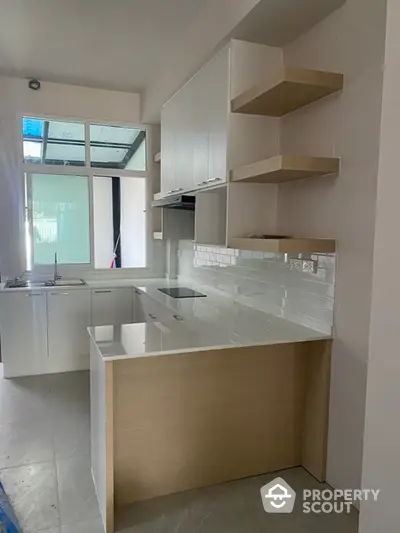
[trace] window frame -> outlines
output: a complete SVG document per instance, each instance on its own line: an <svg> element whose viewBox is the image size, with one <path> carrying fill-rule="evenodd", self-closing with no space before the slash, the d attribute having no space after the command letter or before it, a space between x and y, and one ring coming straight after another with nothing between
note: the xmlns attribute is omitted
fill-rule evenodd
<svg viewBox="0 0 400 533"><path fill-rule="evenodd" d="M44 114L23 113L19 115L19 152L22 163L24 179L24 199L25 223L28 222L28 227L32 232L32 219L29 215L29 211L32 207L31 188L29 191L30 175L35 174L66 175L84 176L88 178L89 188L90 264L62 264L58 265L59 274L63 277L87 277L94 278L98 277L125 278L134 278L151 276L153 255L152 256L151 209L152 193L150 179L152 165L151 150L150 127L146 125L134 123L119 123L112 121L59 116ZM136 179L145 179L146 213L146 233L145 237L146 245L146 267L136 267L112 269L103 269L95 268L94 259L94 233L93 182L95 176L112 177L121 177ZM52 165L36 163L25 163L23 151L23 117L66 122L76 122L84 124L85 134L85 166L59 165ZM90 156L90 125L104 125L140 129L146 131L146 171L141 171L121 169L95 168L91 167ZM33 244L31 240L31 253L32 261L31 270L27 270L32 276L51 276L53 271L53 265L35 265L33 261ZM24 245L25 265L27 265L26 248Z"/></svg>

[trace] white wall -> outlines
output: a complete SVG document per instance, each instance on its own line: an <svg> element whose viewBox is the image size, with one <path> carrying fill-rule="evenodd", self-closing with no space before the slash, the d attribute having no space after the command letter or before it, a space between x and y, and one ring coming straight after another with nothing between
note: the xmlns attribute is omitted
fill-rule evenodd
<svg viewBox="0 0 400 533"><path fill-rule="evenodd" d="M27 80L12 78L4 78L4 82L8 88L8 94L18 112L40 116L51 116L84 119L95 121L114 122L118 124L140 124L140 95L136 93L128 93L120 91L114 91L69 85L47 82L42 82L40 91L29 90Z"/></svg>
<svg viewBox="0 0 400 533"><path fill-rule="evenodd" d="M375 533L379 531L387 533L398 533L400 526L399 486L400 472L399 454L400 448L400 351L399 346L400 314L399 310L400 292L399 270L400 260L399 232L400 224L399 202L400 194L400 183L398 174L400 129L400 64L399 45L400 3L396 0L388 0L387 27L383 94L383 106L378 181L377 207L371 311L370 337L363 470L363 487L381 489L381 494L377 503L363 503L361 507L360 533Z"/></svg>
<svg viewBox="0 0 400 533"><path fill-rule="evenodd" d="M316 237L332 237L338 239L335 305L335 319L336 335L333 350L328 459L328 483L337 488L360 487L361 476L368 353L376 193L379 149L382 93L382 78L386 17L385 0L348 0L346 4L297 40L284 48L284 61L286 65L330 70L345 73L345 85L343 93L328 98L287 116L282 123L281 148L283 153L342 157L341 175L337 178L303 180L279 186L279 232Z"/></svg>
<svg viewBox="0 0 400 533"><path fill-rule="evenodd" d="M87 88L51 83L43 83L40 91L35 92L28 88L27 80L0 77L0 241L0 271L2 275L13 276L20 274L24 268L25 258L23 231L24 231L22 151L20 139L20 124L19 120L22 115L51 116L90 120L101 122L113 122L119 124L140 124L140 98L138 94Z"/></svg>

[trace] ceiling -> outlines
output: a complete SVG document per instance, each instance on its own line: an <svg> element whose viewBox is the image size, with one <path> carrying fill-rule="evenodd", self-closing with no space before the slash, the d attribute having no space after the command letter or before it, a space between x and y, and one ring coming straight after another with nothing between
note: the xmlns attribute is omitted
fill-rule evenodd
<svg viewBox="0 0 400 533"><path fill-rule="evenodd" d="M21 77L35 77L42 80L128 91L142 90L154 77L168 49L178 40L181 33L210 0L0 0L0 74Z"/></svg>
<svg viewBox="0 0 400 533"><path fill-rule="evenodd" d="M142 92L142 121L158 123L161 106L214 54L216 49L229 39L234 37L279 47L294 39L343 4L346 0L0 0L0 75L5 75L93 87L138 92Z"/></svg>

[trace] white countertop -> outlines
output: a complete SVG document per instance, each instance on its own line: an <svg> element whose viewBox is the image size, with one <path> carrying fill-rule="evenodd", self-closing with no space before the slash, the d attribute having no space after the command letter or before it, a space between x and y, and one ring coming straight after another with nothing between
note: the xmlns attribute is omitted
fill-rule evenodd
<svg viewBox="0 0 400 533"><path fill-rule="evenodd" d="M0 284L0 290L3 294L24 291L85 290L108 288L136 288L160 304L172 310L171 319L167 318L159 322L128 324L117 326L102 326L89 328L90 335L94 340L102 356L108 359L129 358L203 351L210 349L220 349L232 347L266 345L327 339L331 336L266 313L239 303L229 296L225 296L209 287L181 281L155 278L148 279L112 279L86 280L86 285L75 287L47 287L12 289L4 289L4 284ZM158 288L185 286L207 295L206 298L175 299L159 291ZM177 314L184 318L182 322L175 321L172 314Z"/></svg>
<svg viewBox="0 0 400 533"><path fill-rule="evenodd" d="M187 353L244 346L254 346L330 339L330 336L317 331L251 308L238 303L228 297L222 296L204 287L195 284L178 282L174 280L156 279L152 280L135 280L134 286L153 299L183 317L183 322L178 322L172 318L156 322L94 327L89 329L90 334L102 356L109 360L125 358L134 358L165 355L176 353ZM174 287L183 285L206 294L208 298L175 299L159 291L157 288Z"/></svg>

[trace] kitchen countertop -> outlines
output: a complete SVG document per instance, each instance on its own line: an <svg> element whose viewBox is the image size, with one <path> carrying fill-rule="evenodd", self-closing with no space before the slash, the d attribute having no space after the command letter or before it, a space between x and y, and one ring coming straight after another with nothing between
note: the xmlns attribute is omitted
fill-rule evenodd
<svg viewBox="0 0 400 533"><path fill-rule="evenodd" d="M108 360L146 357L182 353L191 353L210 350L237 347L267 345L330 339L331 336L240 304L231 299L199 285L171 280L153 279L155 280L135 280L134 285L138 290L182 317L184 321L178 322L172 317L156 322L94 327L88 329L101 355ZM174 299L159 291L158 288L173 287L185 286L207 294L207 298Z"/></svg>
<svg viewBox="0 0 400 533"><path fill-rule="evenodd" d="M119 288L134 287L139 284L150 283L154 280L152 279L111 279L89 280L85 280L86 285L74 286L61 286L33 287L11 288L5 288L5 282L0 283L0 293L7 293L26 291L39 291L70 290L83 290L109 288Z"/></svg>
<svg viewBox="0 0 400 533"><path fill-rule="evenodd" d="M117 326L101 326L88 328L90 334L104 359L130 358L193 352L244 346L254 346L330 339L331 336L266 313L239 303L211 288L188 282L158 278L149 279L115 279L87 280L85 286L65 287L48 287L9 289L4 289L4 283L0 284L0 293L7 294L24 291L87 290L110 288L135 288L155 301L171 310L171 319L167 318L159 322L128 324ZM159 291L158 288L185 286L207 295L206 298L175 299ZM179 322L173 318L173 314L179 314L184 320Z"/></svg>

